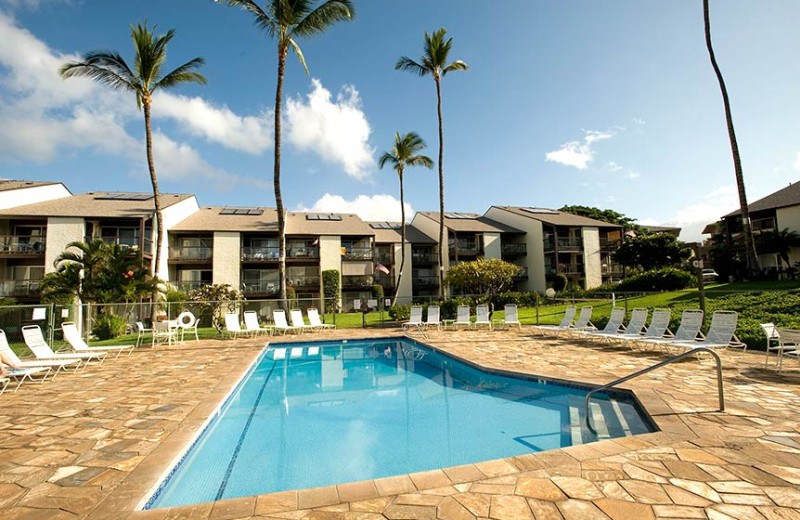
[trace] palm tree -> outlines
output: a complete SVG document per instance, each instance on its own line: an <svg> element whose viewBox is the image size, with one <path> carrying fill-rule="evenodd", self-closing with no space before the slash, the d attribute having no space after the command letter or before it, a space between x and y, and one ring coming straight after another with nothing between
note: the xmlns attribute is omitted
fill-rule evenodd
<svg viewBox="0 0 800 520"><path fill-rule="evenodd" d="M752 229L746 195L741 160L733 123L730 104L727 89L720 69L717 63L711 39L709 8L709 0L703 0L703 10L706 45L710 60L718 81L723 101L727 126L732 154L743 226L747 267L750 276L757 274L760 270Z"/></svg>
<svg viewBox="0 0 800 520"><path fill-rule="evenodd" d="M430 169L434 166L432 159L419 153L426 147L425 142L414 132L410 132L402 136L396 131L395 138L395 145L390 151L386 152L379 158L378 165L382 169L387 162L392 164L397 173L400 184L401 230L401 261L396 285L398 289L401 281L405 262L405 250L406 222L404 202L403 176L405 167L423 166ZM392 306L396 305L398 293L396 288Z"/></svg>
<svg viewBox="0 0 800 520"><path fill-rule="evenodd" d="M436 86L439 147L438 161L440 214L439 219L439 276L440 296L444 297L443 266L444 220L444 198L443 153L443 131L441 81L446 74L453 71L469 70L469 66L459 59L451 63L447 63L452 44L452 38L445 39L446 29L442 27L431 34L425 32L424 53L419 63L405 56L401 57L395 65L395 69L408 71L416 74L421 77L432 75Z"/></svg>
<svg viewBox="0 0 800 520"><path fill-rule="evenodd" d="M295 53L308 75L308 68L301 50L294 38L308 38L322 33L336 22L353 19L354 11L351 0L328 0L314 8L315 0L267 0L263 9L253 0L216 0L225 2L230 6L240 6L255 17L255 24L270 36L277 38L278 62L278 69L274 116L274 187L279 233L279 269L280 297L285 308L287 304L286 279L286 253L285 220L280 184L281 140L281 117L283 86L286 58L290 47Z"/></svg>
<svg viewBox="0 0 800 520"><path fill-rule="evenodd" d="M789 255L791 248L800 247L800 234L785 227L783 230L778 230L766 232L761 235L763 245L765 250L777 254L779 265L780 266L781 261L786 264L787 268L791 266Z"/></svg>
<svg viewBox="0 0 800 520"><path fill-rule="evenodd" d="M157 236L155 257L153 267L153 275L157 276L161 268L161 253L163 237L163 224L160 195L153 157L152 144L151 117L152 97L155 91L172 87L184 83L206 84L206 78L193 70L204 64L204 59L197 57L166 74L161 74L166 58L167 45L175 35L174 29L170 29L166 34L157 36L154 32L156 28L148 29L146 20L143 24L131 25L131 35L135 49L134 66L132 70L117 51L99 50L86 53L82 61L66 63L59 71L64 79L75 77L86 77L116 89L132 92L136 95L137 107L143 109L146 135L146 153L153 193L157 224Z"/></svg>

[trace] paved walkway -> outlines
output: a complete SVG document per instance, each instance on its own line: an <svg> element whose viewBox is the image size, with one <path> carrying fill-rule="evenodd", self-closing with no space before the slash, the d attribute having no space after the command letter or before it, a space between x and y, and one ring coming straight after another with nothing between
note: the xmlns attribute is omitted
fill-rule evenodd
<svg viewBox="0 0 800 520"><path fill-rule="evenodd" d="M623 386L632 389L660 428L660 432L452 468L338 486L242 498L171 509L135 511L142 498L259 352L264 340L192 342L174 349L149 350L75 374L65 374L43 385L29 385L0 397L0 519L80 519L134 520L271 518L310 519L441 519L630 520L695 518L717 520L800 520L800 371L793 360L782 377L763 369L763 354L724 353L727 411L716 412L716 389L711 364L700 370L695 360L674 364ZM467 361L494 369L601 384L663 359L665 355L573 341L532 339L528 333L508 332L445 332L433 334L428 343ZM323 337L371 337L395 333L346 330Z"/></svg>

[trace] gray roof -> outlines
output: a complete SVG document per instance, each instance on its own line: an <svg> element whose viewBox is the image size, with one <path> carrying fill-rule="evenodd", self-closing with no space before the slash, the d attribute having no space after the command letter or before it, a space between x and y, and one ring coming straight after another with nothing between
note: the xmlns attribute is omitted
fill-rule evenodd
<svg viewBox="0 0 800 520"><path fill-rule="evenodd" d="M458 213L465 218L451 218L447 216L449 212L445 213L444 224L446 228L455 232L494 233L524 233L524 231L477 214L467 213ZM432 220L439 224L439 212L419 212L419 214Z"/></svg>
<svg viewBox="0 0 800 520"><path fill-rule="evenodd" d="M772 209L776 209L796 205L800 205L800 182L796 182L786 187L779 190L756 201L748 204L748 208L750 212L755 212ZM737 209L727 214L722 218L736 216L741 214L741 210Z"/></svg>
<svg viewBox="0 0 800 520"><path fill-rule="evenodd" d="M88 193L25 205L0 210L0 215L6 216L29 217L66 217L99 218L133 218L150 217L155 213L154 202L152 197L147 200L104 199L110 192L90 192ZM162 210L194 196L189 194L161 194Z"/></svg>
<svg viewBox="0 0 800 520"><path fill-rule="evenodd" d="M641 226L646 229L651 233L663 233L672 234L678 236L681 231L681 227L667 226L657 226L652 225L648 226Z"/></svg>
<svg viewBox="0 0 800 520"><path fill-rule="evenodd" d="M387 223L395 227L391 229L373 229L376 243L401 243L400 222L367 222L368 225L375 224L382 224ZM418 229L407 223L406 228L406 242L413 244L435 244L437 241L430 237Z"/></svg>
<svg viewBox="0 0 800 520"><path fill-rule="evenodd" d="M622 228L619 225L606 222L556 210L542 209L531 211L523 207L505 206L491 206L511 213L521 216L540 221L544 223L556 226L593 227L616 228Z"/></svg>
<svg viewBox="0 0 800 520"><path fill-rule="evenodd" d="M51 185L60 184L59 182L36 181L16 180L0 180L0 192L7 191Z"/></svg>
<svg viewBox="0 0 800 520"><path fill-rule="evenodd" d="M203 208L171 228L171 232L183 231L202 232L226 231L239 232L257 232L278 233L277 216L277 210L273 208L243 208L210 206ZM369 236L374 235L374 230L355 214L336 214L342 220L310 220L306 217L313 214L302 212L287 212L286 229L287 235L300 235ZM261 215L221 214L224 209L257 209L263 211Z"/></svg>

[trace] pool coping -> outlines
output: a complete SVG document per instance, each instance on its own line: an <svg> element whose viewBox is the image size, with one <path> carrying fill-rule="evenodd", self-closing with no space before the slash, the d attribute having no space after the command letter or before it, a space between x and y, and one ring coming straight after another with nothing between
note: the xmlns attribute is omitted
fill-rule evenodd
<svg viewBox="0 0 800 520"><path fill-rule="evenodd" d="M658 431L528 454L421 472L314 488L277 492L167 508L144 510L139 509L152 496L153 492L163 481L163 477L175 467L175 460L185 455L202 434L204 429L242 382L244 377L269 350L273 343L269 342L266 346L254 351L252 360L242 369L232 368L229 374L234 378L230 383L225 377L215 386L210 395L187 414L175 431L170 432L150 454L87 516L91 519L117 519L122 510L135 519L159 511L187 511L250 504L255 507L256 501L286 500L288 495L294 494L294 504L286 503L274 511L282 512L330 506L342 503L437 488L456 483L448 474L473 473L474 479L458 479L461 484L524 472L513 462L540 455L555 456L559 453L579 453L588 446L594 451L617 450L627 439L632 449L665 435L676 441L696 437L678 420L669 416L678 413L665 401L655 394L623 386L616 389L631 395ZM556 383L577 384L589 389L601 386L606 381L579 380L567 380L478 364L449 350L392 332L370 336L376 339L404 338L412 340L481 370L507 376L538 378ZM321 339L304 341L325 342ZM355 341L368 338L351 338Z"/></svg>

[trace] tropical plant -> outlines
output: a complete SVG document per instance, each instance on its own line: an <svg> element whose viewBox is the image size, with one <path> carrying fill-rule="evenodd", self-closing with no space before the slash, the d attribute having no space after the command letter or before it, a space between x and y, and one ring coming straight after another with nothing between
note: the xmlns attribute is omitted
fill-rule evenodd
<svg viewBox="0 0 800 520"><path fill-rule="evenodd" d="M145 126L147 160L153 192L156 217L157 241L152 275L157 276L161 269L163 232L163 222L160 195L154 162L151 125L151 109L154 93L158 90L170 88L183 83L206 83L205 77L192 70L204 64L203 58L194 58L166 74L161 74L166 58L167 46L176 33L173 28L163 35L155 35L155 26L149 29L146 20L143 24L131 25L131 36L136 50L132 69L117 51L96 50L86 53L81 61L67 63L61 67L60 74L65 79L76 77L86 77L119 90L129 91L136 95L137 107L143 110Z"/></svg>
<svg viewBox="0 0 800 520"><path fill-rule="evenodd" d="M783 230L768 231L761 235L761 243L764 251L777 254L779 266L783 263L789 268L791 264L789 257L790 250L794 247L800 247L800 234L785 227Z"/></svg>
<svg viewBox="0 0 800 520"><path fill-rule="evenodd" d="M395 145L390 151L386 152L379 158L378 165L382 169L387 163L391 163L398 176L400 185L401 231L401 259L396 287L400 287L405 261L406 223L404 200L404 171L406 166L421 166L429 168L433 168L433 161L428 157L419 153L426 147L425 143L415 132L410 132L402 136L396 131L395 138ZM391 305L397 305L398 292L396 291Z"/></svg>
<svg viewBox="0 0 800 520"><path fill-rule="evenodd" d="M753 235L746 194L741 161L738 144L733 123L730 102L725 82L717 62L712 44L710 24L709 5L709 0L703 0L703 9L705 38L708 54L719 85L723 102L728 133L731 148L743 227L747 265L750 277L760 272L760 268Z"/></svg>
<svg viewBox="0 0 800 520"><path fill-rule="evenodd" d="M332 269L323 271L322 272L323 293L325 300L326 312L336 312L338 309L338 303L340 296L340 274L338 270Z"/></svg>
<svg viewBox="0 0 800 520"><path fill-rule="evenodd" d="M673 291L695 286L697 282L697 278L692 273L673 267L663 267L650 270L625 278L615 288L620 291Z"/></svg>
<svg viewBox="0 0 800 520"><path fill-rule="evenodd" d="M634 231L636 235L647 234L647 229L637 224L635 219L610 209L601 209L593 207L578 205L566 205L558 209L560 211L576 215L583 216L604 222L620 225L626 230L630 230Z"/></svg>
<svg viewBox="0 0 800 520"><path fill-rule="evenodd" d="M327 0L314 8L315 0L265 0L263 9L255 0L216 0L233 7L238 6L255 17L255 25L277 40L278 61L277 78L274 112L274 164L273 179L279 231L279 274L280 296L286 311L287 299L286 276L286 251L285 218L280 182L281 148L281 116L286 57L291 46L308 75L308 68L301 50L295 39L312 37L321 33L337 22L352 19L354 14L351 0Z"/></svg>
<svg viewBox="0 0 800 520"><path fill-rule="evenodd" d="M458 264L451 267L445 280L453 289L469 294L478 295L484 295L490 301L513 285L513 279L523 271L522 267L495 258L486 260L482 259Z"/></svg>
<svg viewBox="0 0 800 520"><path fill-rule="evenodd" d="M191 291L188 294L189 301L196 302L210 314L212 326L216 328L218 332L222 332L224 316L225 312L235 312L238 302L242 300L242 296L240 292L232 287L228 284L213 284L211 285L205 285Z"/></svg>
<svg viewBox="0 0 800 520"><path fill-rule="evenodd" d="M691 250L673 235L666 233L657 233L648 235L641 235L626 239L617 249L614 253L614 260L624 266L633 268L640 267L645 271L670 266L679 266L691 256Z"/></svg>
<svg viewBox="0 0 800 520"><path fill-rule="evenodd" d="M439 218L439 276L440 296L444 298L444 272L443 255L444 233L444 186L443 163L443 129L441 83L442 78L449 72L469 70L469 66L464 62L460 60L448 63L448 58L452 45L452 38L445 39L446 29L442 27L431 34L425 32L424 52L419 62L413 60L406 56L402 56L395 65L395 70L402 70L411 72L421 77L429 75L433 77L436 86L439 146L438 164L440 213Z"/></svg>
<svg viewBox="0 0 800 520"><path fill-rule="evenodd" d="M567 289L569 284L569 280L566 275L562 273L558 273L554 278L552 284L552 289L558 293L562 292Z"/></svg>

